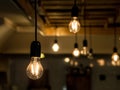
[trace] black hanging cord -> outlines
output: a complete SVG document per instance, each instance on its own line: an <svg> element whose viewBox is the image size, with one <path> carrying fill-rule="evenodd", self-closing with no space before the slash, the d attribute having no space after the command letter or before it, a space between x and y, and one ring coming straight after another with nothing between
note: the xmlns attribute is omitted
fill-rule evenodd
<svg viewBox="0 0 120 90"><path fill-rule="evenodd" d="M34 4L35 14L35 41L37 41L37 0L35 0L35 6Z"/></svg>
<svg viewBox="0 0 120 90"><path fill-rule="evenodd" d="M77 43L77 33L75 33L75 43Z"/></svg>
<svg viewBox="0 0 120 90"><path fill-rule="evenodd" d="M57 26L55 26L55 41L57 41Z"/></svg>
<svg viewBox="0 0 120 90"><path fill-rule="evenodd" d="M41 53L40 55L41 51L41 45L39 41L37 41L37 0L35 0L34 5L35 3L34 7L35 11L35 17L34 15L35 19L35 22L34 20L35 26L35 42L34 40L31 44L31 45L30 49L31 47L30 52L30 57L40 57Z"/></svg>
<svg viewBox="0 0 120 90"><path fill-rule="evenodd" d="M77 33L75 33L75 41L74 48L78 48L77 37Z"/></svg>
<svg viewBox="0 0 120 90"><path fill-rule="evenodd" d="M116 39L116 24L114 24L114 46L115 48L117 44Z"/></svg>
<svg viewBox="0 0 120 90"><path fill-rule="evenodd" d="M76 5L76 0L74 0L74 5Z"/></svg>
<svg viewBox="0 0 120 90"><path fill-rule="evenodd" d="M84 1L84 38L86 41L86 25L85 27L86 23L86 1Z"/></svg>
<svg viewBox="0 0 120 90"><path fill-rule="evenodd" d="M92 48L92 38L91 33L92 35L91 24L90 27L89 34L90 44L90 48Z"/></svg>

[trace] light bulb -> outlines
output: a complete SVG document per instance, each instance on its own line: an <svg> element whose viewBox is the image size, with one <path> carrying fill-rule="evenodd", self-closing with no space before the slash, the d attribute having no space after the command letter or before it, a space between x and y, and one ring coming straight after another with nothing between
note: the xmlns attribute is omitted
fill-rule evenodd
<svg viewBox="0 0 120 90"><path fill-rule="evenodd" d="M116 62L117 61L119 60L119 56L117 52L114 52L112 55L112 60Z"/></svg>
<svg viewBox="0 0 120 90"><path fill-rule="evenodd" d="M91 47L88 54L88 58L91 59L95 58L93 56L93 49Z"/></svg>
<svg viewBox="0 0 120 90"><path fill-rule="evenodd" d="M87 40L85 38L83 41L83 47L81 51L81 54L86 56L88 53Z"/></svg>
<svg viewBox="0 0 120 90"><path fill-rule="evenodd" d="M73 52L73 56L78 57L80 54L80 52L78 48L74 48Z"/></svg>
<svg viewBox="0 0 120 90"><path fill-rule="evenodd" d="M93 59L94 58L92 53L88 53L88 59Z"/></svg>
<svg viewBox="0 0 120 90"><path fill-rule="evenodd" d="M41 77L43 74L43 68L40 62L40 57L31 57L30 63L29 64L26 70L27 76L31 79L35 80L41 78Z"/></svg>
<svg viewBox="0 0 120 90"><path fill-rule="evenodd" d="M69 28L70 32L77 33L80 29L80 24L77 18L78 17L72 17L72 19L69 24Z"/></svg>
<svg viewBox="0 0 120 90"><path fill-rule="evenodd" d="M84 46L82 50L81 51L82 56L83 55L87 55L88 53L87 47Z"/></svg>
<svg viewBox="0 0 120 90"><path fill-rule="evenodd" d="M57 42L55 42L52 47L53 51L56 52L59 50L59 46Z"/></svg>

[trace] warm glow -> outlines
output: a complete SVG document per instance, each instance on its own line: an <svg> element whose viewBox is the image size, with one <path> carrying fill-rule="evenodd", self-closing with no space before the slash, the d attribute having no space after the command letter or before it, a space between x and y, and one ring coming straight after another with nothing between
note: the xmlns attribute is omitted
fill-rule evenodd
<svg viewBox="0 0 120 90"><path fill-rule="evenodd" d="M114 52L112 55L112 60L116 62L117 61L119 60L119 56L117 52Z"/></svg>
<svg viewBox="0 0 120 90"><path fill-rule="evenodd" d="M103 59L98 59L97 61L100 66L104 66L105 64L105 60Z"/></svg>
<svg viewBox="0 0 120 90"><path fill-rule="evenodd" d="M30 63L29 64L26 70L27 76L32 79L35 80L40 78L43 74L43 68L40 62L40 58L38 57L31 57Z"/></svg>
<svg viewBox="0 0 120 90"><path fill-rule="evenodd" d="M63 60L67 63L70 62L70 58L67 57Z"/></svg>
<svg viewBox="0 0 120 90"><path fill-rule="evenodd" d="M74 61L72 59L70 62L71 67L72 66L74 65Z"/></svg>
<svg viewBox="0 0 120 90"><path fill-rule="evenodd" d="M91 63L89 65L91 68L95 66L93 65L95 64Z"/></svg>
<svg viewBox="0 0 120 90"><path fill-rule="evenodd" d="M54 43L52 47L53 51L56 52L59 50L59 46L58 43Z"/></svg>
<svg viewBox="0 0 120 90"><path fill-rule="evenodd" d="M92 53L88 53L88 59L93 59L94 58Z"/></svg>
<svg viewBox="0 0 120 90"><path fill-rule="evenodd" d="M111 64L114 66L120 66L120 60L115 61L113 60L112 59Z"/></svg>
<svg viewBox="0 0 120 90"><path fill-rule="evenodd" d="M74 66L78 66L78 62L76 60L74 63Z"/></svg>
<svg viewBox="0 0 120 90"><path fill-rule="evenodd" d="M80 24L78 20L77 21L77 17L72 17L74 18L70 21L69 26L69 28L70 32L77 33L80 29Z"/></svg>
<svg viewBox="0 0 120 90"><path fill-rule="evenodd" d="M43 53L41 53L40 58L42 58L40 59L45 58L45 54Z"/></svg>
<svg viewBox="0 0 120 90"><path fill-rule="evenodd" d="M88 54L88 50L87 47L83 47L82 51L81 49L81 54L83 55L87 55Z"/></svg>
<svg viewBox="0 0 120 90"><path fill-rule="evenodd" d="M80 54L80 52L78 48L75 48L73 51L73 55L76 57L78 57Z"/></svg>

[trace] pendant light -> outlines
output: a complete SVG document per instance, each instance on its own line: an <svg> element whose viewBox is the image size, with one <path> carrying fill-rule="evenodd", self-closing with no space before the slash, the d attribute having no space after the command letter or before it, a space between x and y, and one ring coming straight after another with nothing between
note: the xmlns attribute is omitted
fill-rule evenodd
<svg viewBox="0 0 120 90"><path fill-rule="evenodd" d="M78 15L79 11L77 5L76 4L76 0L74 0L74 4L72 8L71 15L72 18L69 24L69 30L70 32L77 33L80 29L80 23L78 19Z"/></svg>
<svg viewBox="0 0 120 90"><path fill-rule="evenodd" d="M116 44L117 46L116 37L116 25L114 25L114 46L113 50L112 59L115 63L116 62L119 60L119 55L118 54Z"/></svg>
<svg viewBox="0 0 120 90"><path fill-rule="evenodd" d="M41 78L41 77L43 74L43 68L40 61L41 47L41 45L39 41L37 41L37 7L36 3L37 5L37 0L35 0L35 7L34 5L35 9L35 42L34 40L31 44L30 55L31 59L29 65L27 66L26 73L29 78L35 80Z"/></svg>
<svg viewBox="0 0 120 90"><path fill-rule="evenodd" d="M86 37L86 25L85 27L86 23L85 16L86 18L85 14L86 15L85 11L86 7L85 5L84 12L84 34L83 47L81 53L81 54L86 56L88 53L88 43ZM85 4L86 4L86 3L85 2Z"/></svg>
<svg viewBox="0 0 120 90"><path fill-rule="evenodd" d="M77 38L77 34L76 32L75 37L74 49L72 53L74 57L76 57L80 56L80 52L78 47Z"/></svg>
<svg viewBox="0 0 120 90"><path fill-rule="evenodd" d="M92 34L91 36L92 32L91 27L90 25L89 36L89 41L90 39L89 43L90 49L89 50L88 57L89 59L93 59L94 58L93 55L92 42Z"/></svg>
<svg viewBox="0 0 120 90"><path fill-rule="evenodd" d="M57 27L56 29L55 38L54 42L52 46L52 50L55 52L58 52L59 50L59 46L57 38Z"/></svg>

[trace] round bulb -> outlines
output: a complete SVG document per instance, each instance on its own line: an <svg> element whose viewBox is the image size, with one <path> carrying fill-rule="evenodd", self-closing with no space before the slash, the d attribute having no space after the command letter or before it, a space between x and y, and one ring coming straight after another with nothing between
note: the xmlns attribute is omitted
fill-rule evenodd
<svg viewBox="0 0 120 90"><path fill-rule="evenodd" d="M117 61L119 60L119 56L117 52L114 52L112 55L112 60L116 62Z"/></svg>
<svg viewBox="0 0 120 90"><path fill-rule="evenodd" d="M80 24L78 20L77 21L77 17L72 17L74 18L70 21L69 26L69 28L70 32L77 33L80 29Z"/></svg>
<svg viewBox="0 0 120 90"><path fill-rule="evenodd" d="M75 48L73 51L73 55L76 57L78 57L80 54L80 52L78 48Z"/></svg>
<svg viewBox="0 0 120 90"><path fill-rule="evenodd" d="M58 43L54 43L52 47L53 51L56 52L59 50L59 46Z"/></svg>
<svg viewBox="0 0 120 90"><path fill-rule="evenodd" d="M31 57L30 63L29 64L26 70L27 76L31 79L35 80L41 78L41 77L43 74L43 68L40 62L40 57Z"/></svg>

